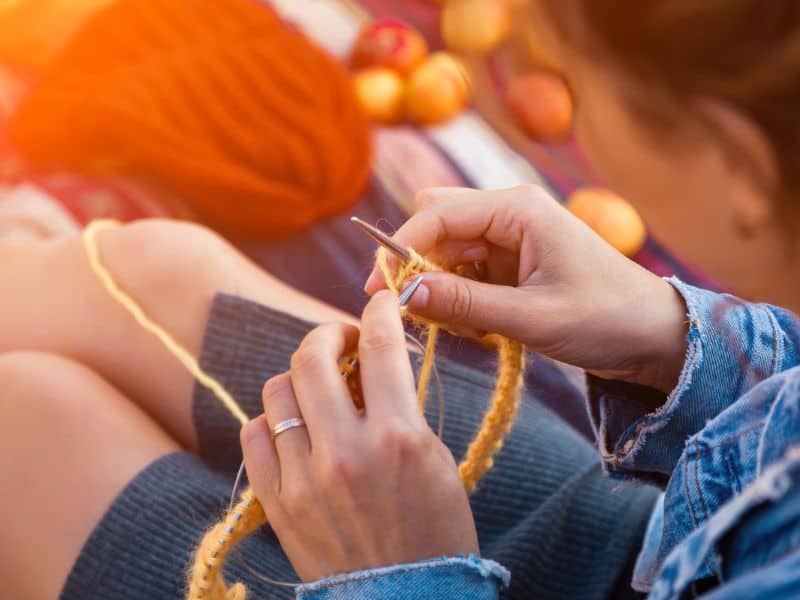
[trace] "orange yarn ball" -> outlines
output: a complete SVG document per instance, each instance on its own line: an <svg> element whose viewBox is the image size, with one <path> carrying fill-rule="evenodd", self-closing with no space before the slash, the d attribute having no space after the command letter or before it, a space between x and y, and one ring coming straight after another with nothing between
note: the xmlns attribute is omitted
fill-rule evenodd
<svg viewBox="0 0 800 600"><path fill-rule="evenodd" d="M151 179L183 197L201 219L216 227L238 233L266 236L290 233L351 206L365 186L369 171L369 136L367 119L356 101L348 74L335 60L284 23L266 6L247 0L120 0L90 18L18 109L9 130L13 141L35 168L58 168L84 172L126 173Z"/></svg>

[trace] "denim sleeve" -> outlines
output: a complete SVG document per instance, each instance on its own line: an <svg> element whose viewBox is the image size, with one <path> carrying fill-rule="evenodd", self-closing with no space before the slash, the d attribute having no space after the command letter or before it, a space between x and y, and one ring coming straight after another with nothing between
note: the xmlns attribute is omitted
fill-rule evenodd
<svg viewBox="0 0 800 600"><path fill-rule="evenodd" d="M390 598L397 600L462 600L497 600L500 586L507 586L510 578L509 572L499 564L493 561L470 556L434 559L405 564L366 570L329 577L312 583L300 585L296 590L298 600L320 600Z"/></svg>
<svg viewBox="0 0 800 600"><path fill-rule="evenodd" d="M684 299L687 307L688 326L686 359L676 387L668 396L661 394L658 400L659 408L651 413L647 409L659 395L657 391L640 386L590 377L589 410L595 429L605 469L614 477L640 479L665 484L682 452L686 440L758 383L797 364L800 353L800 323L795 315L785 310L764 304L752 304L727 294L720 294L691 286L671 277L670 282Z"/></svg>

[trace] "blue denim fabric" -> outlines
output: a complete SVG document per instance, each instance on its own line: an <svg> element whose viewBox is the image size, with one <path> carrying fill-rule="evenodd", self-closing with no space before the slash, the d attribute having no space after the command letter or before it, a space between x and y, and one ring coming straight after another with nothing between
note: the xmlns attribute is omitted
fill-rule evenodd
<svg viewBox="0 0 800 600"><path fill-rule="evenodd" d="M686 302L689 320L687 357L677 386L655 412L647 412L657 391L618 382L591 381L589 405L605 470L611 477L661 483L666 489L654 507L631 583L653 600L676 599L701 595L707 599L768 597L772 600L800 598L800 324L793 314L772 306L750 304L733 297L695 288L673 278L669 280ZM299 596L309 600L364 597L493 599L508 576L495 562L472 558L429 561L344 575L305 586Z"/></svg>
<svg viewBox="0 0 800 600"><path fill-rule="evenodd" d="M509 585L509 572L494 561L469 556L420 561L410 564L361 571L328 578L297 587L297 598L308 600L329 600L361 598L390 598L398 600L440 600L444 598L475 600L495 600L498 596L498 585Z"/></svg>
<svg viewBox="0 0 800 600"><path fill-rule="evenodd" d="M725 593L730 597L763 596L768 588L773 598L800 598L800 570L791 570L800 556L800 511L796 491L800 476L800 366L800 324L793 314L771 306L749 304L732 297L708 292L670 279L687 303L689 322L687 359L677 387L654 413L636 415L636 404L629 399L641 391L596 382L589 401L605 466L612 477L667 481L663 497L654 509L631 582L637 590L650 591L650 598L678 598L699 580L711 577L716 588L710 597Z"/></svg>

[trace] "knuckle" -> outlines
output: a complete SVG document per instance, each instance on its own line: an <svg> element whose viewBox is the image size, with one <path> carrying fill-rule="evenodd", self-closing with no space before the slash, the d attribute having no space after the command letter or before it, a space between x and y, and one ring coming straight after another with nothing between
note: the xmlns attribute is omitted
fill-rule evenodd
<svg viewBox="0 0 800 600"><path fill-rule="evenodd" d="M540 184L530 182L526 182L519 185L514 188L515 191L521 195L527 196L529 198L536 198L540 197L544 189Z"/></svg>
<svg viewBox="0 0 800 600"><path fill-rule="evenodd" d="M556 202L549 192L543 186L533 183L526 183L513 188L516 209L523 214L537 214L542 210L551 207Z"/></svg>
<svg viewBox="0 0 800 600"><path fill-rule="evenodd" d="M324 360L325 355L323 347L318 340L307 339L293 354L290 361L290 366L293 371L300 372L316 369Z"/></svg>
<svg viewBox="0 0 800 600"><path fill-rule="evenodd" d="M364 479L366 474L366 467L365 460L355 453L329 452L320 462L318 469L318 477L322 488L329 492L335 492L343 487L353 488L358 486Z"/></svg>
<svg viewBox="0 0 800 600"><path fill-rule="evenodd" d="M296 517L306 515L311 512L315 502L315 493L311 482L306 478L297 478L295 477L283 482L280 493L281 502L288 513Z"/></svg>
<svg viewBox="0 0 800 600"><path fill-rule="evenodd" d="M422 431L403 420L399 419L394 419L383 425L378 440L379 449L384 455L402 457L410 457L418 455L424 447L424 441L425 437Z"/></svg>
<svg viewBox="0 0 800 600"><path fill-rule="evenodd" d="M460 323L468 321L472 314L473 304L472 292L469 286L464 284L462 281L458 281L454 284L451 305L451 317L453 322Z"/></svg>
<svg viewBox="0 0 800 600"><path fill-rule="evenodd" d="M393 349L397 343L395 337L388 326L373 326L367 331L361 333L360 342L360 347L362 351L373 353L384 353Z"/></svg>
<svg viewBox="0 0 800 600"><path fill-rule="evenodd" d="M432 189L424 189L415 194L414 203L415 212L423 210L424 208L432 206L438 202L438 198Z"/></svg>
<svg viewBox="0 0 800 600"><path fill-rule="evenodd" d="M282 373L271 378L266 381L262 389L262 399L265 401L282 395L291 390L291 380L288 373Z"/></svg>
<svg viewBox="0 0 800 600"><path fill-rule="evenodd" d="M332 322L320 325L308 333L299 347L291 357L290 365L293 370L302 370L316 365L327 356L327 350L341 342L354 327L344 323Z"/></svg>

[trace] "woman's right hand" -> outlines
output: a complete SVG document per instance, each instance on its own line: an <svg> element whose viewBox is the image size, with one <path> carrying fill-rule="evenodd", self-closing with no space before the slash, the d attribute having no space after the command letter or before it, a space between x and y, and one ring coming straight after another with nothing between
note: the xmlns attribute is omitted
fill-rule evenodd
<svg viewBox="0 0 800 600"><path fill-rule="evenodd" d="M487 267L483 282L447 273L426 273L424 285L415 293L409 306L412 312L441 323L458 334L476 337L490 330L518 340L542 354L584 368L598 376L647 385L669 393L677 381L685 356L685 304L671 285L620 254L537 185L525 185L505 190L483 191L461 188L431 188L417 194L418 211L393 235L394 240L438 261L448 268L482 259ZM386 286L381 273L375 269L364 287L370 295Z"/></svg>

